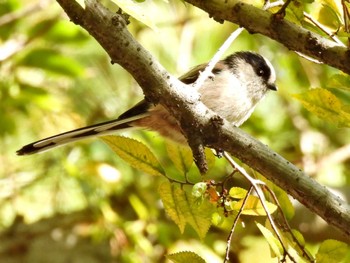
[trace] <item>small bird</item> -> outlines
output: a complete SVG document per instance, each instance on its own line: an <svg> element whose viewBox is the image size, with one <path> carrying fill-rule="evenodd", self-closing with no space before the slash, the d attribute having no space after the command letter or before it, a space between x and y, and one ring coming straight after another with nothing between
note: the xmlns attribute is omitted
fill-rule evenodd
<svg viewBox="0 0 350 263"><path fill-rule="evenodd" d="M264 97L268 90L278 90L275 84L276 78L275 71L271 63L264 57L254 52L248 51L241 51L232 54L217 63L212 71L212 77L208 78L198 90L201 96L201 101L209 108L233 124L238 127L248 119L252 113L257 103ZM16 152L19 155L27 155L41 152L69 143L96 136L101 136L136 127L156 131L163 136L171 139L179 143L186 144L187 142L176 119L160 104L155 106L151 103L143 100L122 114L117 119L69 131L34 142L24 146ZM200 72L204 70L207 64L202 64L195 67L187 73L180 77L179 80L186 84L193 84L199 76Z"/></svg>

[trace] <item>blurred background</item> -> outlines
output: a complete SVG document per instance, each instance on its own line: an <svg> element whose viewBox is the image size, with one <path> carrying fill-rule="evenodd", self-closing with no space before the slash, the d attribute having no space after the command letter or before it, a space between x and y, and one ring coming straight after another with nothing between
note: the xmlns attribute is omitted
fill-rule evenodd
<svg viewBox="0 0 350 263"><path fill-rule="evenodd" d="M120 159L98 138L65 146L42 154L17 157L15 151L26 144L57 133L115 118L143 98L142 91L130 75L118 65L111 65L109 58L95 40L79 27L70 22L58 4L52 0L0 0L0 226L0 262L166 262L164 255L178 251L189 250L196 252L209 262L222 262L228 234L233 218L227 218L227 224L212 228L202 242L189 226L182 235L177 226L164 212L157 189L164 179L139 172ZM265 100L259 104L253 115L241 128L301 168L318 181L342 195L349 193L349 174L350 138L348 128L339 128L307 111L292 95L319 87L327 88L348 106L350 100L347 88L334 90L332 85L347 85L349 79L336 69L308 61L266 37L243 32L225 54L240 50L253 50L268 58L276 68L279 91L269 93ZM220 24L209 18L207 14L181 1L154 0L138 4L147 25L132 18L129 28L134 37L174 75L179 76L195 65L208 61L229 35L237 26L227 22ZM259 233L251 219L247 219L245 227L240 226L234 235L231 262L253 262L257 256L264 262L272 262L267 242ZM342 235L331 229L320 219L306 212L297 203L293 226L302 232L311 250L321 241L328 238L342 239ZM140 140L148 145L167 170L173 171L164 146L164 140L154 133L145 131L135 131L124 135ZM221 179L232 171L223 160L217 160L215 168L208 177ZM106 1L106 5L114 11L118 9L116 5Z"/></svg>

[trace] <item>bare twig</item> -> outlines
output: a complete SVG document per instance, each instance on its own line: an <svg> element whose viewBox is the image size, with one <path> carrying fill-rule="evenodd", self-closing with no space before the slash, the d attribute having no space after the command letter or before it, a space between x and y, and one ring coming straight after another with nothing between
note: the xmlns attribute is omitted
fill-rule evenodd
<svg viewBox="0 0 350 263"><path fill-rule="evenodd" d="M284 227L286 227L288 231L291 235L293 240L297 245L301 251L302 251L304 256L306 256L307 260L309 260L309 262L315 262L315 259L311 257L307 251L306 251L304 247L299 241L294 234L289 224L287 219L284 214L280 204L274 192L266 185L263 186L264 190L268 191L277 207L279 211L283 221Z"/></svg>
<svg viewBox="0 0 350 263"><path fill-rule="evenodd" d="M293 0L287 0L279 10L276 14L275 12L275 16L279 16L277 17L282 18L285 16L286 10L286 9L291 2Z"/></svg>
<svg viewBox="0 0 350 263"><path fill-rule="evenodd" d="M350 14L347 6L345 2L348 2L349 4L349 0L342 0L341 2L343 10L343 14L344 24L345 32L347 32L347 34L350 30L349 26ZM350 41L348 37L348 45L349 47L350 43L349 44Z"/></svg>
<svg viewBox="0 0 350 263"><path fill-rule="evenodd" d="M265 183L259 180L253 178L246 172L244 168L238 165L231 157L228 153L224 152L224 156L234 169L236 169L248 180L259 198L263 208L266 213L268 219L274 232L275 232L276 236L280 243L284 251L284 254L288 256L292 261L296 263L296 261L289 253L284 243L277 227L269 211L265 202L265 198L263 193L260 188L259 185L266 187Z"/></svg>
<svg viewBox="0 0 350 263"><path fill-rule="evenodd" d="M226 251L225 256L224 263L230 262L229 261L229 255L231 244L232 237L236 226L239 219L242 213L249 196L251 193L253 189L253 186L251 186L248 191L244 199L243 200L242 205L239 210L236 216L230 231L227 241Z"/></svg>
<svg viewBox="0 0 350 263"><path fill-rule="evenodd" d="M193 85L194 88L197 89L201 87L206 80L208 78L212 75L212 71L214 67L223 55L224 53L229 47L236 38L243 32L244 28L241 27L237 29L228 37L209 62L203 72L201 72L198 78Z"/></svg>
<svg viewBox="0 0 350 263"><path fill-rule="evenodd" d="M344 46L342 47L346 47L346 45L341 41L332 33L328 32L327 28L326 28L320 23L316 20L309 14L305 12L303 13L304 17L308 19L310 21L317 27L330 37L332 40L338 44Z"/></svg>
<svg viewBox="0 0 350 263"><path fill-rule="evenodd" d="M349 30L349 25L348 23L350 18L350 14L346 4L345 2L350 2L347 0L342 0L341 2L343 10L343 16L345 28L345 32L349 32L350 28Z"/></svg>

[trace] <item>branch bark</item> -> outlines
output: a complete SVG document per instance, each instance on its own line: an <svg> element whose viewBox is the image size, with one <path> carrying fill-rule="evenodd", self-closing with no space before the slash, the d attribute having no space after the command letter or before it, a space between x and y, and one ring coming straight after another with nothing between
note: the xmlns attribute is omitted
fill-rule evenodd
<svg viewBox="0 0 350 263"><path fill-rule="evenodd" d="M279 19L271 13L237 0L229 0L225 1L219 0L204 1L200 0L184 0L187 2L203 10L216 20L221 21L225 20L239 25L247 30L251 33L259 33L273 39L282 44L291 50L296 51L329 65L341 70L350 75L350 51L345 47L333 41L327 39L317 34L303 28L293 23L283 19Z"/></svg>
<svg viewBox="0 0 350 263"><path fill-rule="evenodd" d="M155 103L161 103L179 120L186 134L193 134L207 145L219 149L225 150L265 176L265 177L284 189L291 195L315 213L319 215L326 221L337 228L350 240L350 208L345 201L334 195L329 190L306 175L298 168L285 159L269 149L269 148L226 121L221 119L201 103L197 93L188 88L165 70L132 36L127 30L126 23L122 15L113 13L108 10L95 0L87 0L85 10L73 0L57 0L73 22L85 28L101 45L109 55L113 61L124 67L135 79L144 91L146 98ZM255 22L268 27L271 23L265 23L267 20L271 21L271 13L260 11L252 16L248 11L245 19L251 23ZM218 1L187 1L190 2L217 3L210 8L218 8ZM240 11L247 8L245 4L238 3ZM220 1L221 6L226 1ZM269 27L266 31L275 29ZM215 11L210 11L211 16ZM273 28L278 28L276 23ZM201 142L193 144L201 145ZM232 0L227 3L233 4ZM261 13L261 17L256 15Z"/></svg>

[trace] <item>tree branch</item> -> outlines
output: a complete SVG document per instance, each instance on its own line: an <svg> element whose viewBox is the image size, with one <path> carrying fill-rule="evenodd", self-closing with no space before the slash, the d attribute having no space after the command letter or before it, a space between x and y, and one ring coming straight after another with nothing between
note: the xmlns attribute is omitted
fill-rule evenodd
<svg viewBox="0 0 350 263"><path fill-rule="evenodd" d="M303 28L284 19L279 19L269 12L236 0L229 0L225 1L219 0L204 1L200 0L184 0L187 2L203 10L216 20L221 21L225 20L239 25L243 27L251 33L259 33L277 41L285 46L289 49L298 52L341 70L350 75L350 53L348 49L342 45L327 39L317 34Z"/></svg>
<svg viewBox="0 0 350 263"><path fill-rule="evenodd" d="M166 107L179 121L185 133L197 136L204 143L218 149L223 149L238 158L292 195L312 211L318 214L330 224L338 228L346 236L350 239L350 209L346 202L333 194L327 189L306 175L299 169L261 143L226 121L221 119L200 102L198 94L169 74L132 36L127 30L126 23L122 15L113 13L106 9L97 0L87 0L85 9L72 0L57 0L73 22L83 27L97 40L110 56L113 62L116 62L125 68L135 79L144 91L146 98L155 103L159 103ZM272 16L266 12L261 13L263 18L254 16L245 18L250 21L255 20L262 24L261 20ZM218 1L201 1L210 3Z"/></svg>

